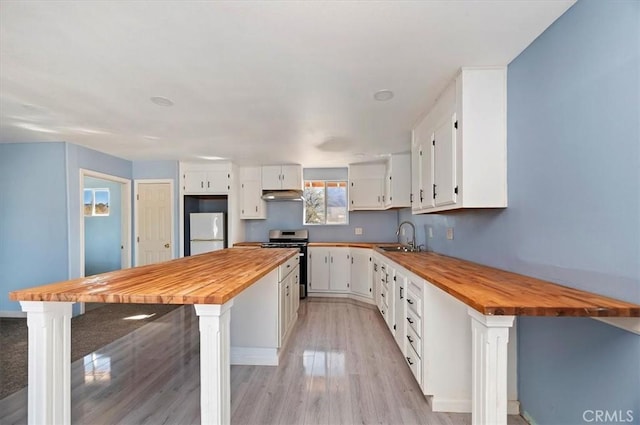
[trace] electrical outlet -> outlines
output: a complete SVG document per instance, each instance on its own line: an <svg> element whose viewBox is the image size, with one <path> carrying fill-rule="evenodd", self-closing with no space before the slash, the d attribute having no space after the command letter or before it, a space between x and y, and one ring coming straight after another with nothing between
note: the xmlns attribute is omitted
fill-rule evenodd
<svg viewBox="0 0 640 425"><path fill-rule="evenodd" d="M429 238L433 238L433 229L434 228L430 227L428 229L428 236Z"/></svg>
<svg viewBox="0 0 640 425"><path fill-rule="evenodd" d="M447 230L446 238L449 240L453 240L454 238L454 229L452 227L448 227Z"/></svg>
<svg viewBox="0 0 640 425"><path fill-rule="evenodd" d="M355 230L355 235L362 235L363 233L363 228L359 227L356 227Z"/></svg>

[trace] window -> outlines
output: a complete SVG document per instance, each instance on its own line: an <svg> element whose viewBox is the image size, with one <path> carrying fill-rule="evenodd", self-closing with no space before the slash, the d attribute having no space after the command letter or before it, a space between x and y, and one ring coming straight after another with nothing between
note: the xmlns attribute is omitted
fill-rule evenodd
<svg viewBox="0 0 640 425"><path fill-rule="evenodd" d="M103 189L84 189L84 216L108 216L109 214L110 193L108 188Z"/></svg>
<svg viewBox="0 0 640 425"><path fill-rule="evenodd" d="M304 184L304 225L323 225L348 224L347 191L347 181L335 181L307 180Z"/></svg>

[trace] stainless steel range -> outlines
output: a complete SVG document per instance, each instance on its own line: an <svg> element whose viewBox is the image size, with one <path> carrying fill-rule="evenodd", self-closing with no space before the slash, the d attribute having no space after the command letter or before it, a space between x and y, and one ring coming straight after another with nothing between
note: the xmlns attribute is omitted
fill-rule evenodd
<svg viewBox="0 0 640 425"><path fill-rule="evenodd" d="M297 248L299 251L299 264L300 286L300 298L306 298L307 292L307 249L309 237L308 234L308 230L269 230L269 242L261 244L261 248Z"/></svg>

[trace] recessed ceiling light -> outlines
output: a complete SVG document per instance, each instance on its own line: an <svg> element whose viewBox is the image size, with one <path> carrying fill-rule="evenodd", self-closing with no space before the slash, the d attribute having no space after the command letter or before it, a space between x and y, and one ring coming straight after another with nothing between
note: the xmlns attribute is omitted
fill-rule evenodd
<svg viewBox="0 0 640 425"><path fill-rule="evenodd" d="M215 156L199 156L200 159L209 160L222 160L226 159L226 158Z"/></svg>
<svg viewBox="0 0 640 425"><path fill-rule="evenodd" d="M391 90L385 89L384 90L380 90L376 92L375 92L373 96L375 100L380 101L387 101L393 98L394 94Z"/></svg>
<svg viewBox="0 0 640 425"><path fill-rule="evenodd" d="M173 101L165 97L159 96L154 96L150 98L151 101L157 105L167 107L175 105Z"/></svg>
<svg viewBox="0 0 640 425"><path fill-rule="evenodd" d="M150 141L155 141L160 139L160 137L149 135L144 135L143 138Z"/></svg>

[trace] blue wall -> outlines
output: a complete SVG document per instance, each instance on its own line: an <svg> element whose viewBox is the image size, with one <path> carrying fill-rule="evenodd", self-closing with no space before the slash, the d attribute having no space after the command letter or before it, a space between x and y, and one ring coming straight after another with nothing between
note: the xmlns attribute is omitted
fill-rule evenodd
<svg viewBox="0 0 640 425"><path fill-rule="evenodd" d="M436 251L640 304L640 2L581 0L561 17L508 66L508 169L509 207L504 210L467 211L445 214L413 216L405 209L399 219L411 219L419 227L419 242ZM523 408L538 424L584 424L582 415L585 409L633 410L634 423L640 423L640 337L590 319L572 318L520 318L519 323L519 393ZM446 241L446 227L454 227L454 240ZM434 239L425 239L427 227L434 229Z"/></svg>
<svg viewBox="0 0 640 425"><path fill-rule="evenodd" d="M79 277L81 273L80 254L80 223L82 209L80 191L80 169L90 170L130 180L132 176L132 162L100 152L77 145L66 143L67 184L69 196L68 200L69 258L69 278ZM133 239L131 243L133 247Z"/></svg>
<svg viewBox="0 0 640 425"><path fill-rule="evenodd" d="M250 241L267 241L269 229L295 229L304 228L309 230L310 241L314 242L337 241L383 242L394 242L398 239L395 234L398 223L398 214L396 210L382 211L363 211L349 212L349 225L326 225L306 226L302 225L303 215L303 203L298 201L283 201L279 202L267 202L267 220L245 220L245 240ZM363 228L363 235L355 235L355 227Z"/></svg>
<svg viewBox="0 0 640 425"><path fill-rule="evenodd" d="M121 269L121 251L122 237L121 233L122 219L122 184L115 182L89 177L84 178L84 188L95 188L108 189L110 193L109 216L84 216L85 240L85 276Z"/></svg>
<svg viewBox="0 0 640 425"><path fill-rule="evenodd" d="M325 225L307 226L303 225L303 202L293 201L283 201L279 202L267 202L267 220L245 220L245 240L250 241L267 241L269 229L294 229L305 228L309 230L310 242L324 242L331 241L350 242L354 241L365 242L394 242L398 240L395 234L398 223L398 214L397 210L381 211L361 211L349 212L349 225ZM304 168L303 175L304 180L348 180L348 168L344 168ZM355 235L355 227L360 227L364 230L362 235Z"/></svg>
<svg viewBox="0 0 640 425"><path fill-rule="evenodd" d="M19 289L68 279L67 198L65 164L65 143L30 143L28 144L0 144L0 311L20 312L19 302L8 301L8 292Z"/></svg>

